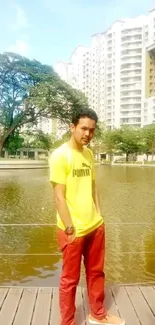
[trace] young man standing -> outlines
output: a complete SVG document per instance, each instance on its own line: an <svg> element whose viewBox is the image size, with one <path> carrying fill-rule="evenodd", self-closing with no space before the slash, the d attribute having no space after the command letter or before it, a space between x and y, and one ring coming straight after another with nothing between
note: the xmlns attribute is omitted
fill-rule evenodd
<svg viewBox="0 0 155 325"><path fill-rule="evenodd" d="M61 318L61 325L75 325L75 295L80 276L81 257L84 256L84 262L86 274L87 287L90 307L91 312L88 319L90 324L125 325L125 321L117 317L108 315L104 305L104 275L105 233L103 219L101 215L99 202L96 189L94 165L92 152L86 147L93 137L98 117L94 111L86 108L74 113L70 127L71 137L69 141L61 146L53 152L50 158L50 180L53 184L57 213L58 239L59 245L63 255L63 264L62 273L60 281L59 295Z"/></svg>

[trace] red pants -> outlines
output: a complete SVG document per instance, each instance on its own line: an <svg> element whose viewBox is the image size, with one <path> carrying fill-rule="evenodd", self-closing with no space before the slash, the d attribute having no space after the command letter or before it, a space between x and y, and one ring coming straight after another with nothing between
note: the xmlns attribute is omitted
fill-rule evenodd
<svg viewBox="0 0 155 325"><path fill-rule="evenodd" d="M107 312L103 304L104 298L104 271L103 273L104 266L105 244L105 235L104 224L97 229L89 234L83 237L77 237L73 243L69 244L67 240L67 237L64 232L60 229L58 229L58 240L60 248L63 254L63 263L61 279L60 278L59 296L61 319L62 317L61 325L75 325L75 320L74 316L75 312L75 302L76 288L78 284L80 277L80 270L82 254L84 257L84 262L86 274L87 287L91 313L96 319L101 319L105 316Z"/></svg>

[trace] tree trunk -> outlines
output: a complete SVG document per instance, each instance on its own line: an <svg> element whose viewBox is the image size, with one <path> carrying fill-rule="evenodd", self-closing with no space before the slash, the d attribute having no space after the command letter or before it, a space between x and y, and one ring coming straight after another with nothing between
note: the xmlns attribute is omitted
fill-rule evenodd
<svg viewBox="0 0 155 325"><path fill-rule="evenodd" d="M4 143L5 142L0 141L0 159L2 156L2 151Z"/></svg>
<svg viewBox="0 0 155 325"><path fill-rule="evenodd" d="M126 153L126 163L128 163L129 159L129 153Z"/></svg>
<svg viewBox="0 0 155 325"><path fill-rule="evenodd" d="M113 160L113 153L110 153L110 164L112 164Z"/></svg>
<svg viewBox="0 0 155 325"><path fill-rule="evenodd" d="M2 150L7 139L12 132L16 129L16 125L12 126L6 131L7 132L3 134L0 140L0 157L2 157Z"/></svg>

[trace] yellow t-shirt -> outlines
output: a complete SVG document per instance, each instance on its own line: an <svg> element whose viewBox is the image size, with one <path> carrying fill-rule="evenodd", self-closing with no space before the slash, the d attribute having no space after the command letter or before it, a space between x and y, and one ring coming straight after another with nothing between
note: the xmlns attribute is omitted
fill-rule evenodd
<svg viewBox="0 0 155 325"><path fill-rule="evenodd" d="M66 200L70 213L74 226L76 230L76 237L84 236L92 231L98 227L103 223L103 219L98 213L96 209L92 195L92 182L95 177L93 156L92 152L88 148L84 148L82 152L74 149L71 149L67 143L65 143L54 151L51 155L49 160L50 172L50 181L53 182L66 185ZM57 226L64 230L65 228L57 211Z"/></svg>

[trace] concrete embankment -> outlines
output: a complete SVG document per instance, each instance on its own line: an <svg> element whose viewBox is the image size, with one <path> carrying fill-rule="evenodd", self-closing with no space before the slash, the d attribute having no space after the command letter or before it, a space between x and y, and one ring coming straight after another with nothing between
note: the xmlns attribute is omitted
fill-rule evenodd
<svg viewBox="0 0 155 325"><path fill-rule="evenodd" d="M128 167L155 167L155 164L140 164L132 163L134 164L130 163L121 163L123 164L119 163L113 163L112 166L117 166L121 167L119 166L123 167L121 166Z"/></svg>
<svg viewBox="0 0 155 325"><path fill-rule="evenodd" d="M7 160L0 160L0 170L13 169L39 169L48 168L48 162L44 160L13 160L9 159Z"/></svg>

